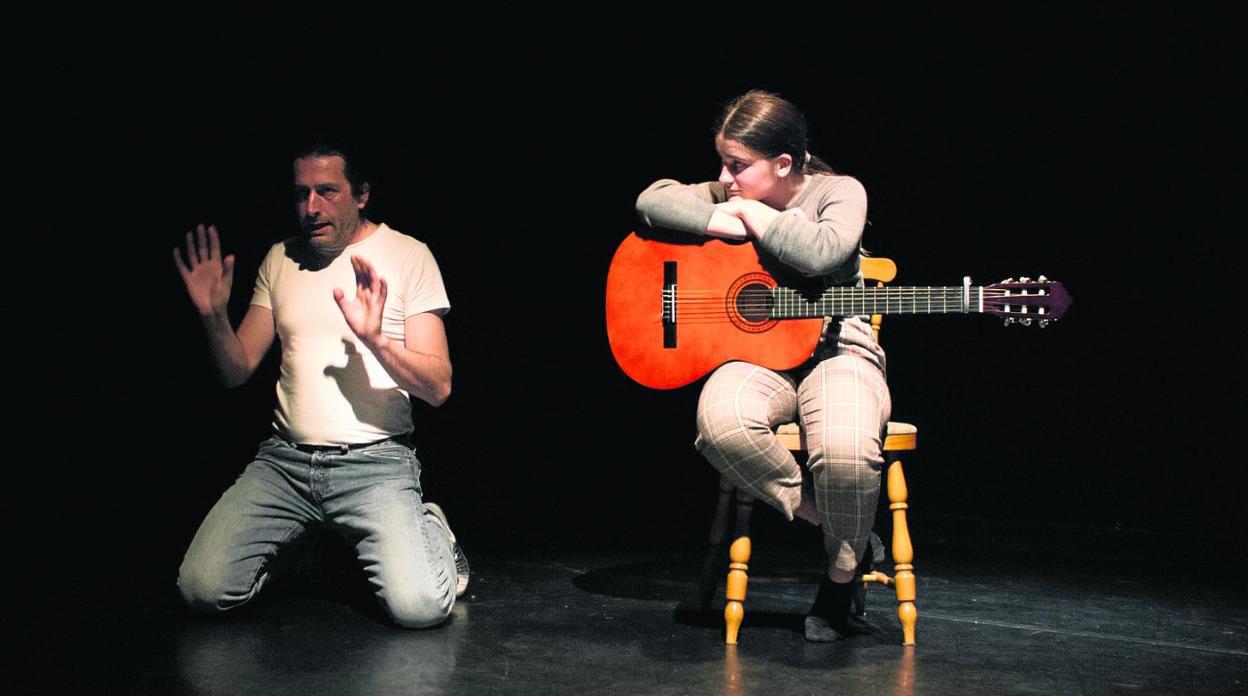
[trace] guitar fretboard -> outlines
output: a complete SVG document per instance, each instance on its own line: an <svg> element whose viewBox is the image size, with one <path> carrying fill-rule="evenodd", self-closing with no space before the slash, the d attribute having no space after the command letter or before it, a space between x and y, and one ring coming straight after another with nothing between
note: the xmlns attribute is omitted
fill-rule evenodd
<svg viewBox="0 0 1248 696"><path fill-rule="evenodd" d="M773 303L769 313L773 319L810 318L825 316L850 316L876 314L922 314L975 313L983 311L983 286L967 287L896 287L874 288L841 287L829 288L816 300L809 300L791 288L772 288L771 293Z"/></svg>

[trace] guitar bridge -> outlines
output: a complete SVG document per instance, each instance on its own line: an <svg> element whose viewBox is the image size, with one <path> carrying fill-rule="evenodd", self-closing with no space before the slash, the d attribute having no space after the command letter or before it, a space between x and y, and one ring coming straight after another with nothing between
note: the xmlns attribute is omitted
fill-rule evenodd
<svg viewBox="0 0 1248 696"><path fill-rule="evenodd" d="M676 348L677 292L677 263L673 261L664 261L664 279L662 296L663 348Z"/></svg>

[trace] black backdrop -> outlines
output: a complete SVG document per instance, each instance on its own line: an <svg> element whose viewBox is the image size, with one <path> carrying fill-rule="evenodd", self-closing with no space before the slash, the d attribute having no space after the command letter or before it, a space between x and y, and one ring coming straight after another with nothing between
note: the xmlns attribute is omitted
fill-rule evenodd
<svg viewBox="0 0 1248 696"><path fill-rule="evenodd" d="M415 408L426 487L473 534L579 528L622 535L704 526L714 476L690 449L697 388L657 393L632 384L615 366L606 343L602 307L605 272L615 245L635 226L634 195L656 177L702 180L718 173L708 128L721 102L753 86L779 91L808 114L813 152L864 182L871 200L866 246L899 262L901 284L944 285L1042 273L1064 282L1076 301L1064 321L1047 330L1004 328L986 317L892 318L883 326L896 418L918 423L922 440L910 474L915 512L1081 528L1242 538L1244 471L1232 458L1244 384L1228 295L1243 249L1233 204L1244 150L1231 106L1244 96L1227 18L1126 17L1098 10L1080 17L954 16L931 12L862 27L830 17L773 32L743 21L696 39L673 27L614 36L600 23L580 30L383 28L381 20L334 33L332 24L260 29L209 18L119 40L83 29L49 39L56 49L13 108L29 119L20 144L34 148L35 235L43 252L23 255L31 280L8 301L11 315L47 329L28 301L59 308L34 353L49 364L30 398L35 485L16 506L40 552L65 561L41 532L48 514L74 531L57 540L170 575L194 527L267 431L276 365L271 359L250 385L228 393L215 389L201 335L168 253L197 221L216 222L239 264L232 310L240 318L266 246L294 230L288 188L290 150L320 132L349 135L370 151L377 166L373 216L429 243L440 262L454 307L446 322L456 371L453 399L441 409ZM14 360L12 378L20 381L28 363ZM51 258L71 257L67 276Z"/></svg>

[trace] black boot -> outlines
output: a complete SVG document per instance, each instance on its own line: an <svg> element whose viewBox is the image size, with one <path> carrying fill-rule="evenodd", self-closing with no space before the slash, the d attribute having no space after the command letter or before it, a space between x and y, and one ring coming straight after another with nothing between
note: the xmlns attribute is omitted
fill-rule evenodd
<svg viewBox="0 0 1248 696"><path fill-rule="evenodd" d="M806 640L813 642L830 642L865 633L863 625L851 618L851 603L856 588L862 582L838 583L824 577L820 584L814 604L805 619L804 627Z"/></svg>

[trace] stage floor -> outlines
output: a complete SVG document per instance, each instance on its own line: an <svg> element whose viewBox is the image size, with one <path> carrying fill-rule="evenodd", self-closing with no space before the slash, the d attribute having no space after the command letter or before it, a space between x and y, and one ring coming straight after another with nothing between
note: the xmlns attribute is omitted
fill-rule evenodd
<svg viewBox="0 0 1248 696"><path fill-rule="evenodd" d="M891 590L871 587L867 614L877 633L832 644L808 644L801 635L801 619L813 597L817 560L810 552L811 533L787 535L763 530L756 549L740 644L730 648L722 643L722 586L713 611L699 611L694 595L700 559L690 538L598 538L595 543L545 540L465 544L474 570L469 594L456 606L451 623L435 630L409 631L386 627L348 561L332 545L310 556L301 579L269 587L255 605L220 619L188 615L178 605L172 576L127 577L125 568L106 569L104 582L65 587L59 601L30 607L34 623L19 639L16 693L175 694L657 694L912 694L1109 693L1238 694L1248 692L1248 609L1240 586L1224 581L1201 582L1201 571L1161 572L1142 562L1030 554L1016 549L994 554L933 542L918 555L918 647L903 648Z"/></svg>

